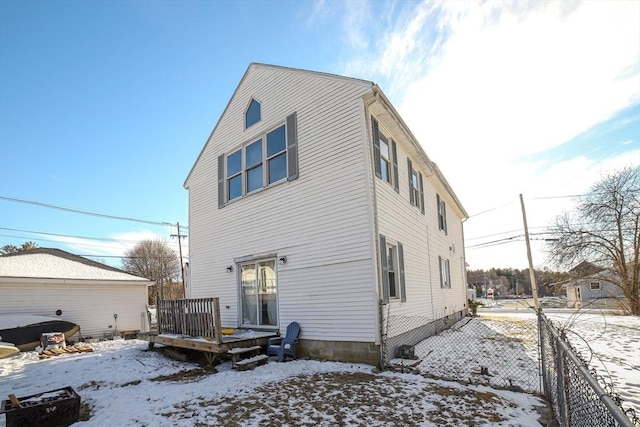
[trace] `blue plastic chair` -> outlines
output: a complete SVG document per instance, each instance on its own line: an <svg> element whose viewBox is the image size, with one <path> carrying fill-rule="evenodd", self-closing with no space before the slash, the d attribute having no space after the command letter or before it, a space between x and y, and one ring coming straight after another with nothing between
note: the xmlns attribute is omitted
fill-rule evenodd
<svg viewBox="0 0 640 427"><path fill-rule="evenodd" d="M300 332L300 325L296 322L292 322L287 326L286 335L283 337L276 337L268 339L267 350L267 355L274 355L278 357L279 362L285 361L284 360L287 355L296 360L296 346Z"/></svg>

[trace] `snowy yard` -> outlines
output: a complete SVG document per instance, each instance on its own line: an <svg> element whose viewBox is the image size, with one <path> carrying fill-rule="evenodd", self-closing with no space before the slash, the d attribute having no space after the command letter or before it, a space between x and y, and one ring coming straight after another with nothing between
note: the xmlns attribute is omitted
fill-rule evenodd
<svg viewBox="0 0 640 427"><path fill-rule="evenodd" d="M470 425L528 426L536 424L538 417L534 406L544 404L539 398L526 394L497 390L482 386L466 387L454 382L431 380L418 375L394 373L373 374L371 366L329 362L309 361L273 362L250 371L238 372L231 369L228 361L218 366L219 372L215 374L207 373L197 365L170 360L156 351L146 351L148 343L138 340L97 342L94 353L64 355L41 361L34 353L24 353L0 362L0 395L14 394L24 396L71 385L80 395L88 411L88 419L80 424L89 426L122 425L160 426L249 425L359 425L363 426L400 425L447 426Z"/></svg>
<svg viewBox="0 0 640 427"><path fill-rule="evenodd" d="M416 353L424 359L415 367L425 375L393 372L374 373L371 366L306 360L278 363L274 361L250 371L240 372L231 369L229 361L219 365L217 374L209 373L196 364L174 361L155 351L147 351L147 342L138 340L97 342L94 353L60 355L47 360L39 360L35 353L25 353L0 361L0 399L12 393L20 397L71 385L82 398L84 426L118 425L160 426L235 425L249 426L266 425L356 425L367 426L402 425L439 426L479 425L494 426L538 426L537 406L544 406L544 402L535 395L502 390L481 383L492 383L477 371L483 366L489 366L488 378L507 384L516 377L499 367L505 346L522 352L511 362L538 375L533 361L536 343L520 343L512 338L531 314L510 315L509 322L489 318L463 319L453 329L416 345ZM629 334L612 336L613 345L599 337L600 347L612 349L616 359L611 362L631 369L630 374L608 369L627 385L628 396L638 395L638 357L622 361L622 349L636 356L640 322L635 323L621 317L614 320L607 319L607 326L629 327ZM426 374L458 380L448 381L426 378ZM585 320L580 323L595 334L595 328ZM0 427L6 424L1 416Z"/></svg>
<svg viewBox="0 0 640 427"><path fill-rule="evenodd" d="M595 309L590 310L554 309L548 308L542 310L558 329L564 330L569 341L583 359L589 363L589 368L595 370L600 377L599 381L601 385L605 382L612 385L614 391L623 399L623 409L632 408L640 417L640 317L624 316ZM522 368L520 379L515 383L526 389L529 383L525 379L537 374L531 366L535 365L527 362L527 358L536 358L536 340L532 341L529 331L536 326L536 317L532 310L526 309L512 310L497 306L479 310L484 324L490 326L491 331L499 332L506 337L520 338L525 352L515 357ZM496 372L494 383L504 377L514 376L513 365L505 364L504 368ZM482 334L474 334L466 340L482 340ZM503 346L500 354L515 355Z"/></svg>

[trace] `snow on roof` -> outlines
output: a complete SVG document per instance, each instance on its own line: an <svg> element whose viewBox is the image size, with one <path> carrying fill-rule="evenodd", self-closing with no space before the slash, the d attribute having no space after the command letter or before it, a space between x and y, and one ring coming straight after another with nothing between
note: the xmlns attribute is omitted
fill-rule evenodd
<svg viewBox="0 0 640 427"><path fill-rule="evenodd" d="M132 275L121 270L57 249L39 248L16 253L0 256L0 277L13 277L61 279L106 280L143 282L148 280L144 278Z"/></svg>

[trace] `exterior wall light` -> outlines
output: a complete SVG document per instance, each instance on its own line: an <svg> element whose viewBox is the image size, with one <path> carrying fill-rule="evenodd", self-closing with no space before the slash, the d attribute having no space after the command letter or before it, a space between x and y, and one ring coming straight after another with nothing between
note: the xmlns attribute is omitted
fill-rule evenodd
<svg viewBox="0 0 640 427"><path fill-rule="evenodd" d="M287 257L285 256L283 256L278 259L278 263L279 265L283 265L287 263Z"/></svg>
<svg viewBox="0 0 640 427"><path fill-rule="evenodd" d="M233 266L231 265L226 267L226 271L227 273L231 273L233 270Z"/></svg>

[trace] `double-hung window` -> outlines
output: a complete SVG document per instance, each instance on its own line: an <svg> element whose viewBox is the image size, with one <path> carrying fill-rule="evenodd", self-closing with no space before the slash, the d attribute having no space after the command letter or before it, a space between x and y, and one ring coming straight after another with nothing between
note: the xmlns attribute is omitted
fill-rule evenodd
<svg viewBox="0 0 640 427"><path fill-rule="evenodd" d="M387 182L393 186L395 191L399 193L398 172L398 159L396 142L384 135L381 131L377 120L371 117L372 126L373 152L375 173L377 177Z"/></svg>
<svg viewBox="0 0 640 427"><path fill-rule="evenodd" d="M227 156L227 176L226 180L227 182L226 189L227 187L228 200L232 200L242 196L243 192L242 187L242 151L238 150Z"/></svg>
<svg viewBox="0 0 640 427"><path fill-rule="evenodd" d="M441 288L451 288L450 268L450 264L448 259L443 258L439 256L440 283Z"/></svg>
<svg viewBox="0 0 640 427"><path fill-rule="evenodd" d="M252 143L245 148L246 178L246 193L249 193L263 187L264 176L263 159L263 141L261 139Z"/></svg>
<svg viewBox="0 0 640 427"><path fill-rule="evenodd" d="M398 298L397 285L397 278L396 274L397 266L397 249L395 246L387 244L386 250L387 252L387 269L389 293L389 298Z"/></svg>
<svg viewBox="0 0 640 427"><path fill-rule="evenodd" d="M297 117L295 112L287 117L285 123L266 133L259 135L251 140L241 148L227 154L220 155L218 159L218 208L224 207L226 203L242 197L285 180L291 181L298 178Z"/></svg>
<svg viewBox="0 0 640 427"><path fill-rule="evenodd" d="M391 182L391 160L389 145L387 138L381 133L379 138L380 150L380 160L381 178L387 182Z"/></svg>
<svg viewBox="0 0 640 427"><path fill-rule="evenodd" d="M424 203L424 192L422 174L413 168L411 159L407 159L409 181L410 203L414 206L418 207L421 211L424 215L425 210Z"/></svg>
<svg viewBox="0 0 640 427"><path fill-rule="evenodd" d="M439 230L440 230L444 231L446 235L447 233L446 205L445 203L440 197L438 193L437 196L437 204L438 224Z"/></svg>
<svg viewBox="0 0 640 427"><path fill-rule="evenodd" d="M404 253L402 243L398 242L395 244L389 243L384 235L380 235L380 245L382 280L382 299L385 304L392 300L406 301L404 261Z"/></svg>
<svg viewBox="0 0 640 427"><path fill-rule="evenodd" d="M287 177L287 153L285 126L282 126L270 132L266 136L266 148L268 171L267 181L269 185L279 181Z"/></svg>

